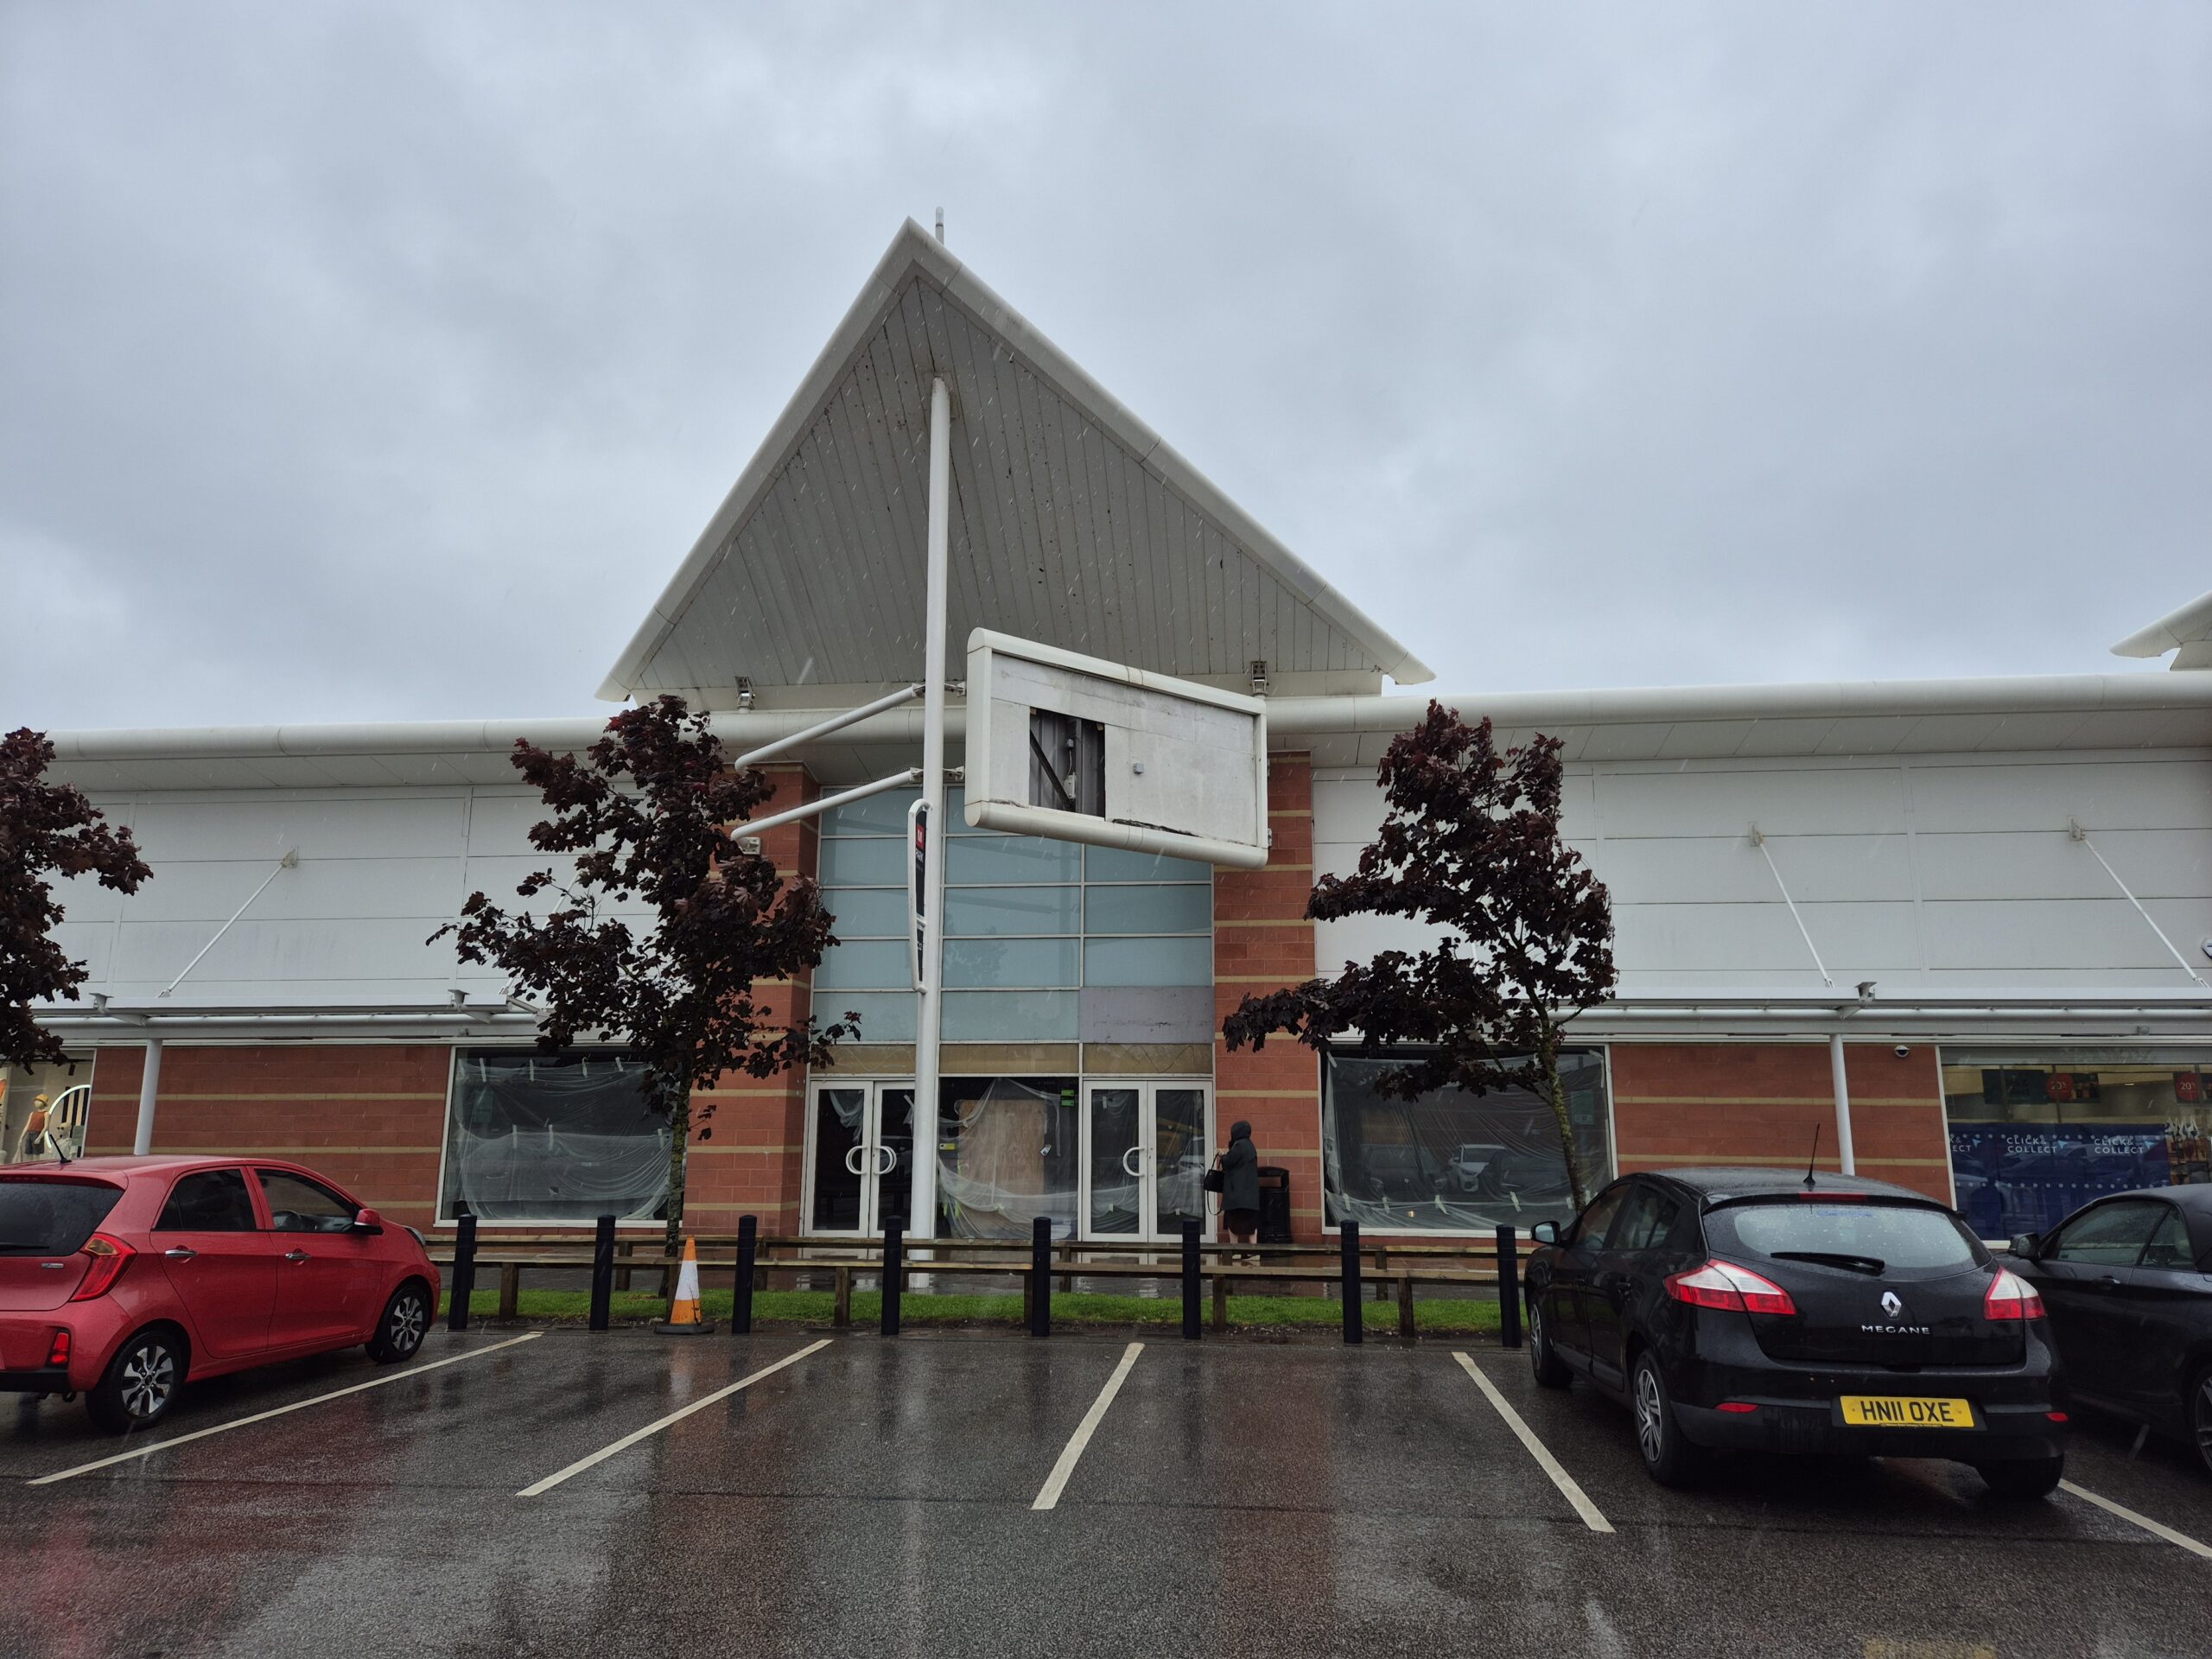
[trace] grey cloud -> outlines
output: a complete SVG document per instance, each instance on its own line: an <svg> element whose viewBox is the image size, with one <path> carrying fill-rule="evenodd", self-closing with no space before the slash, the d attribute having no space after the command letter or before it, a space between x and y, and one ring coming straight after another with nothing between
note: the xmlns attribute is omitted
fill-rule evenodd
<svg viewBox="0 0 2212 1659"><path fill-rule="evenodd" d="M2212 21L2196 6L1203 8L791 8L47 6L0 9L0 716L59 726L590 712L590 691L809 364L900 218L946 206L955 251L1325 575L1437 667L1445 689L2114 669L2107 643L2205 588L2212 450Z"/></svg>

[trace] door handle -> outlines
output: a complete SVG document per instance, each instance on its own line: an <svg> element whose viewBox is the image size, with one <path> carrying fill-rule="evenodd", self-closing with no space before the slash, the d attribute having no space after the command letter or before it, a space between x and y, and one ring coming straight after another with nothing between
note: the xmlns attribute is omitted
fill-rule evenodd
<svg viewBox="0 0 2212 1659"><path fill-rule="evenodd" d="M887 1174L896 1168L899 1161L897 1153L888 1146L880 1145L875 1148L884 1160L874 1172L879 1178Z"/></svg>
<svg viewBox="0 0 2212 1659"><path fill-rule="evenodd" d="M1131 1166L1131 1160L1141 1158L1142 1148L1134 1146L1125 1150L1122 1159L1122 1166L1125 1173L1134 1178L1141 1178L1141 1170Z"/></svg>
<svg viewBox="0 0 2212 1659"><path fill-rule="evenodd" d="M2121 1282L2115 1274L2105 1274L2098 1281L2101 1288L2116 1290L2121 1287Z"/></svg>
<svg viewBox="0 0 2212 1659"><path fill-rule="evenodd" d="M859 1160L864 1149L861 1144L857 1143L849 1148L844 1160L845 1166L849 1172L857 1175L861 1173Z"/></svg>
<svg viewBox="0 0 2212 1659"><path fill-rule="evenodd" d="M296 1247L284 1254L283 1259L288 1262L296 1263L307 1262L311 1259L310 1254L302 1249Z"/></svg>
<svg viewBox="0 0 2212 1659"><path fill-rule="evenodd" d="M181 1262L194 1259L199 1252L188 1247L178 1246L170 1248L162 1253L167 1259Z"/></svg>

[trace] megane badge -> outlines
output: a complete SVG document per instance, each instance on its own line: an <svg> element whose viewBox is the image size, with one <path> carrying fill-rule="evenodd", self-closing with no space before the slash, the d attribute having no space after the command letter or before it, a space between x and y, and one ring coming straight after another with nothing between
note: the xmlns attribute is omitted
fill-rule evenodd
<svg viewBox="0 0 2212 1659"><path fill-rule="evenodd" d="M1893 1291L1885 1291L1880 1299L1880 1305L1885 1313L1893 1319L1901 1313L1903 1306L1902 1301Z"/></svg>

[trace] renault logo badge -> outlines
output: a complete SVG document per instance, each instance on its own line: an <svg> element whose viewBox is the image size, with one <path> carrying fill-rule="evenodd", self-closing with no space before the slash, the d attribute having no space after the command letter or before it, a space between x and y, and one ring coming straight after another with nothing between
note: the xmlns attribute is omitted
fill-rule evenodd
<svg viewBox="0 0 2212 1659"><path fill-rule="evenodd" d="M1902 1301L1893 1291L1885 1291L1880 1299L1880 1306L1886 1315L1895 1319L1902 1312L1903 1306Z"/></svg>

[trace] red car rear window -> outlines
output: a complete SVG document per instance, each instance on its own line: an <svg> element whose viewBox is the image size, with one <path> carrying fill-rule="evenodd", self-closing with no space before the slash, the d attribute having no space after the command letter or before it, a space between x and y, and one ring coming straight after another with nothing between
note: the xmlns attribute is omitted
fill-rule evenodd
<svg viewBox="0 0 2212 1659"><path fill-rule="evenodd" d="M108 1184L65 1179L12 1177L0 1180L0 1254L64 1255L78 1250L121 1198L121 1189Z"/></svg>

